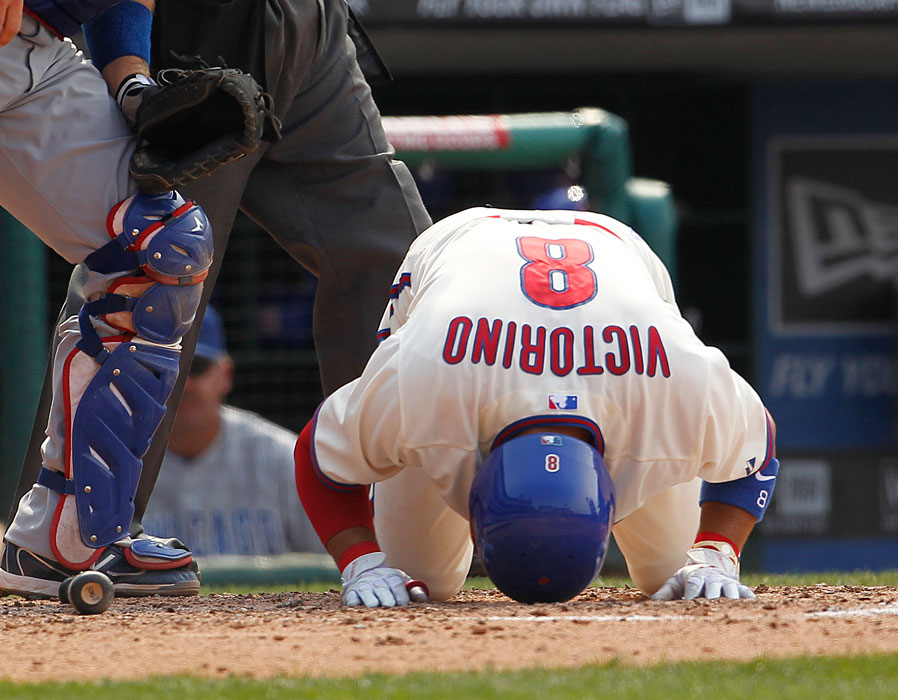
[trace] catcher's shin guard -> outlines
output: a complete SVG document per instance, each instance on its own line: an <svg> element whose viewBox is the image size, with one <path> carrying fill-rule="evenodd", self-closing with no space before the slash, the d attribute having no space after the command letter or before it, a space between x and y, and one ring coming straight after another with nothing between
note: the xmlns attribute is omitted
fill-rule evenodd
<svg viewBox="0 0 898 700"><path fill-rule="evenodd" d="M65 422L65 475L44 468L38 483L62 494L53 517L50 545L59 562L72 569L88 568L100 555L103 547L128 536L143 457L165 412L165 406L178 374L181 338L194 321L204 281L211 263L213 246L211 228L201 208L174 192L153 196L139 193L114 207L108 219L111 241L84 260L89 269L103 274L126 273L109 285L107 293L84 304L79 313L80 340L64 360L62 373ZM122 331L119 335L100 337L95 320Z"/></svg>

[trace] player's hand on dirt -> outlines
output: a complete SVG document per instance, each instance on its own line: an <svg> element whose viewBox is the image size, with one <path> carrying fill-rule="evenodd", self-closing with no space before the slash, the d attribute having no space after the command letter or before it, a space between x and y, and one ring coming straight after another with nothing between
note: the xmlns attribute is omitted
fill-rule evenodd
<svg viewBox="0 0 898 700"><path fill-rule="evenodd" d="M382 552L374 552L357 557L342 572L342 603L347 606L388 607L409 605L410 600L405 584L412 578L401 570L384 566L385 556Z"/></svg>
<svg viewBox="0 0 898 700"><path fill-rule="evenodd" d="M715 599L722 597L733 599L757 597L751 589L739 581L738 567L729 557L713 549L693 548L687 553L687 563L665 582L659 590L650 597L654 600L694 599L700 597Z"/></svg>
<svg viewBox="0 0 898 700"><path fill-rule="evenodd" d="M21 27L23 8L23 0L0 0L0 47L8 44L18 33Z"/></svg>

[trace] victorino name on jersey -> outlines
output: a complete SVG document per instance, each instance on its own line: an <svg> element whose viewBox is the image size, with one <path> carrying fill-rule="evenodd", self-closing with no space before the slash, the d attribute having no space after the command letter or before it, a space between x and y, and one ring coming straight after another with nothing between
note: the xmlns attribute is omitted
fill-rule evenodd
<svg viewBox="0 0 898 700"><path fill-rule="evenodd" d="M600 328L587 325L579 333L564 325L551 329L499 319L480 318L475 321L465 316L457 316L449 322L442 352L446 364L455 365L467 360L473 363L498 364L507 369L516 365L526 373L539 374L549 371L558 376L565 376L575 371L578 375L600 375L606 372L616 376L632 372L640 375L669 377L671 373L667 354L659 330L653 326L646 327L610 325Z"/></svg>

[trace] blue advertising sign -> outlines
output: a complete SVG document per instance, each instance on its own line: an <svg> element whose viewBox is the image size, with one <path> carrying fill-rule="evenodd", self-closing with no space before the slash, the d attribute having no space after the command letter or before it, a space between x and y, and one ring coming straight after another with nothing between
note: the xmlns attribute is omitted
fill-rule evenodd
<svg viewBox="0 0 898 700"><path fill-rule="evenodd" d="M766 231L757 238L758 331L757 354L760 391L778 426L778 447L789 449L883 448L898 444L898 381L896 343L898 319L898 137L890 135L802 134L771 134L766 140Z"/></svg>

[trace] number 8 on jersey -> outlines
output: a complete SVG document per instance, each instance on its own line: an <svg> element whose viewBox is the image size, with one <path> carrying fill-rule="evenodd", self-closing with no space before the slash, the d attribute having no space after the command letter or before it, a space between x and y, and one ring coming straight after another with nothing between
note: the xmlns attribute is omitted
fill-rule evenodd
<svg viewBox="0 0 898 700"><path fill-rule="evenodd" d="M529 236L516 239L519 254L527 261L521 269L521 285L524 295L534 303L540 306L557 309L567 309L589 302L597 294L597 281L594 271L586 265L594 259L592 247L585 241L578 239L551 239Z"/></svg>

